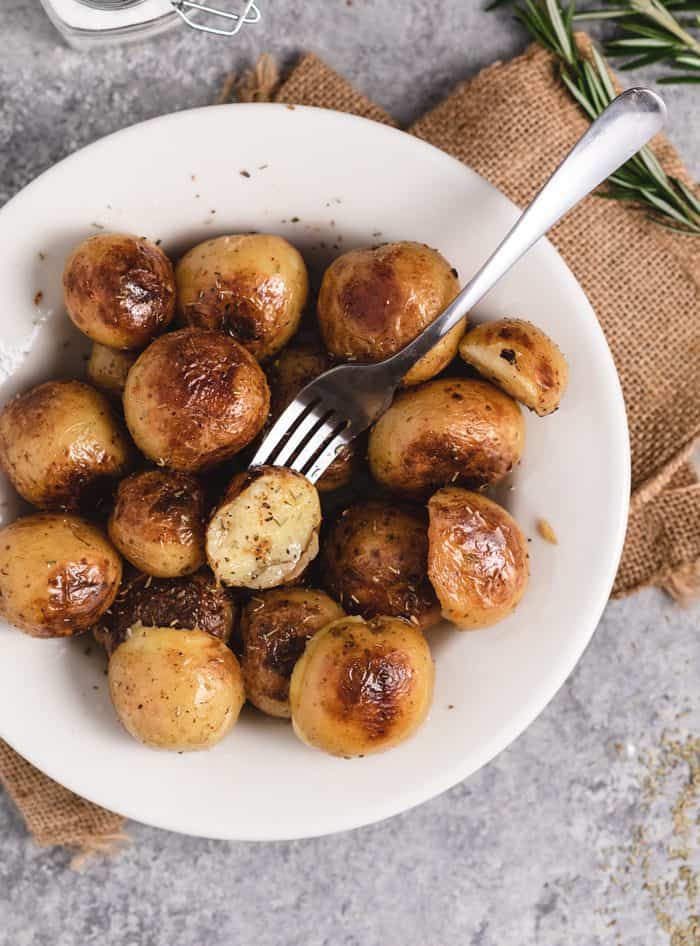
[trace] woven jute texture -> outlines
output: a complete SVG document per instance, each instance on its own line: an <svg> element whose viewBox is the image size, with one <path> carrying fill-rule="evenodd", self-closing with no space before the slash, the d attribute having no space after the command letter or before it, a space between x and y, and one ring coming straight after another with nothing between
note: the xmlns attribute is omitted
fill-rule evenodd
<svg viewBox="0 0 700 946"><path fill-rule="evenodd" d="M551 233L551 238L587 293L608 339L622 382L630 425L633 479L631 514L626 544L614 591L618 596L650 584L660 584L681 600L700 586L700 484L687 459L700 431L700 241L666 231L628 207L592 196L571 212ZM586 128L586 121L557 80L552 57L535 46L513 62L494 65L463 86L408 130L470 165L522 207ZM81 799L51 781L0 741L0 779L16 802L38 843L74 845L83 852L108 849L121 835L122 818ZM389 125L393 119L314 56L305 57L274 96L278 102L318 106L357 114ZM220 101L235 91L248 102L273 98L274 66L268 58L246 77L229 76ZM668 170L686 177L679 158L664 138L655 142L656 152Z"/></svg>
<svg viewBox="0 0 700 946"><path fill-rule="evenodd" d="M678 597L697 588L700 565L700 485L687 460L700 428L700 240L666 230L627 206L592 195L571 211L549 235L586 292L606 334L622 383L628 415L632 453L632 509L626 546L613 590L618 596L649 584L661 584ZM587 120L558 80L552 56L535 45L522 56L507 63L496 63L462 86L408 130L466 163L524 207L587 127ZM308 55L278 92L277 101L315 105L354 112L385 122L392 121L317 58ZM668 170L689 180L676 153L665 138L655 141L656 152ZM681 479L670 480L682 468Z"/></svg>

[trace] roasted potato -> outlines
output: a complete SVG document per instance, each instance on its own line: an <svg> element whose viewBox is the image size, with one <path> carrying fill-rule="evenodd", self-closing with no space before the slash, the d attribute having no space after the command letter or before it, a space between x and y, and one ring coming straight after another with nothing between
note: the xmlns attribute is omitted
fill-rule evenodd
<svg viewBox="0 0 700 946"><path fill-rule="evenodd" d="M113 603L93 628L93 635L105 648L109 655L129 637L132 627L169 627L182 630L198 629L207 632L227 643L230 639L236 615L236 606L229 596L207 571L203 570L194 575L175 579L156 579L143 574L135 574L124 580Z"/></svg>
<svg viewBox="0 0 700 946"><path fill-rule="evenodd" d="M127 425L137 445L146 456L158 464L186 472L208 469L230 458L252 441L264 424L269 410L269 392L264 374L252 355L232 338L221 332L186 329L166 334L153 342L140 356L129 373L124 393L124 408Z"/></svg>
<svg viewBox="0 0 700 946"><path fill-rule="evenodd" d="M259 360L268 359L281 349L297 330L308 295L308 277L304 262L298 251L283 238L268 234L222 236L197 245L180 260L176 268L178 311L183 323L198 328L224 330L242 344Z"/></svg>
<svg viewBox="0 0 700 946"><path fill-rule="evenodd" d="M6 620L31 636L48 638L70 636L84 631L96 622L112 603L119 587L122 571L120 557L106 538L97 528L77 516L45 513L22 517L0 530L0 612Z"/></svg>
<svg viewBox="0 0 700 946"><path fill-rule="evenodd" d="M427 516L422 508L393 502L367 500L353 504L332 524L322 544L320 558L323 586L350 612L367 618L379 615L402 617L424 629L440 621L440 607L427 575Z"/></svg>
<svg viewBox="0 0 700 946"><path fill-rule="evenodd" d="M159 333L163 331L173 318L175 302L175 283L172 264L160 248L144 238L124 234L106 233L89 237L75 249L66 262L63 277L65 307L73 323L93 341L112 348L135 350L143 348Z"/></svg>
<svg viewBox="0 0 700 946"><path fill-rule="evenodd" d="M331 360L323 349L312 343L297 343L293 342L282 351L266 370L271 393L270 424L277 419L302 388L331 367ZM316 483L316 487L321 493L333 491L347 485L358 467L359 453L358 441L354 441L340 452Z"/></svg>
<svg viewBox="0 0 700 946"><path fill-rule="evenodd" d="M506 617L517 605L526 590L529 572L527 542L518 525L504 508L481 494L457 488L445 488L434 494L428 504L430 525L429 530L428 574L442 607L442 614L460 629L469 630L488 626Z"/></svg>
<svg viewBox="0 0 700 946"><path fill-rule="evenodd" d="M368 457L371 471L376 480L393 492L409 497L423 498L436 488L452 483L477 487L498 483L519 461L524 447L525 429L520 409L514 400L484 380L445 378L432 381L415 389L400 392L391 406L380 418L370 433Z"/></svg>
<svg viewBox="0 0 700 946"><path fill-rule="evenodd" d="M291 714L289 702L289 683L294 666L301 655L308 640L318 631L330 623L344 617L344 610L324 592L307 588L294 587L270 590L252 598L243 610L241 620L241 633L243 644L242 669L247 699L265 713L277 717L289 718Z"/></svg>
<svg viewBox="0 0 700 946"><path fill-rule="evenodd" d="M108 526L110 538L124 557L139 570L153 576L166 578L183 576L197 571L205 562L205 500L204 493L198 482L188 474L155 470L136 473L120 482Z"/></svg>
<svg viewBox="0 0 700 946"><path fill-rule="evenodd" d="M109 660L108 673L111 698L118 717L128 732L136 739L152 747L181 751L205 749L217 744L236 723L245 698L241 671L236 657L222 641L201 630L182 631L167 627L142 627L132 630L131 636L116 649Z"/></svg>
<svg viewBox="0 0 700 946"><path fill-rule="evenodd" d="M97 343L93 343L87 367L87 378L93 385L104 393L116 398L121 402L121 398L126 382L127 375L137 356L136 353L124 350L113 349Z"/></svg>
<svg viewBox="0 0 700 946"><path fill-rule="evenodd" d="M76 381L48 381L9 401L0 414L0 463L19 494L27 501L41 508L76 509L87 489L96 487L99 481L119 477L127 471L130 458L130 446L123 427L116 419L106 398L89 385Z"/></svg>
<svg viewBox="0 0 700 946"><path fill-rule="evenodd" d="M211 517L206 534L206 551L209 564L218 580L228 586L255 589L267 589L295 581L317 555L319 546L318 535L321 519L320 501L316 489L303 475L282 467L260 466L241 473L234 477L222 501Z"/></svg>
<svg viewBox="0 0 700 946"><path fill-rule="evenodd" d="M388 243L377 248L352 250L337 258L325 272L318 301L318 321L328 352L341 361L377 362L393 355L414 338L442 312L459 292L457 273L437 251L417 242ZM460 323L408 372L402 383L406 385L416 384L437 375L455 356L465 323Z"/></svg>
<svg viewBox="0 0 700 946"><path fill-rule="evenodd" d="M367 622L358 617L341 619L327 626L312 637L293 671L290 688L290 701L294 731L304 742L334 755L347 757L360 756L389 749L411 736L427 716L432 700L434 680L434 667L428 646L420 630L398 618L379 616Z"/></svg>
<svg viewBox="0 0 700 946"><path fill-rule="evenodd" d="M459 353L466 362L508 394L542 417L557 409L568 383L568 366L560 350L547 335L530 322L513 319L502 319L481 324L470 330L460 343Z"/></svg>

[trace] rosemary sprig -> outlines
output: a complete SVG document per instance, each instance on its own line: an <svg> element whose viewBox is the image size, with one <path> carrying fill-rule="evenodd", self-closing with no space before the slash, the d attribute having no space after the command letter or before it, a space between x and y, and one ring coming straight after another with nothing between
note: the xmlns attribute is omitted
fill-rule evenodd
<svg viewBox="0 0 700 946"><path fill-rule="evenodd" d="M700 0L623 0L622 4L618 3L595 10L585 11L576 15L576 20L616 20L622 35L604 46L608 56L625 59L619 68L624 71L652 64L662 63L679 72L663 76L658 81L663 84L682 83L700 83L700 39L689 30L700 28Z"/></svg>
<svg viewBox="0 0 700 946"><path fill-rule="evenodd" d="M560 60L560 77L567 89L591 120L595 120L615 97L616 93L605 60L593 45L591 60L579 50L573 35L572 24L576 16L574 0L565 9L559 0L524 0L513 12L540 45L554 54ZM650 148L645 147L610 177L600 195L606 198L627 201L646 211L652 220L673 230L700 236L700 202L693 192L679 179L666 174Z"/></svg>

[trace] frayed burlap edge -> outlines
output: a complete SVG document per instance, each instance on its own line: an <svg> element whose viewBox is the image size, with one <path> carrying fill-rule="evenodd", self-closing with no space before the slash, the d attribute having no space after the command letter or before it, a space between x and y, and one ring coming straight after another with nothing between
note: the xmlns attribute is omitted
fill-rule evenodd
<svg viewBox="0 0 700 946"><path fill-rule="evenodd" d="M73 849L75 853L71 866L78 870L91 854L113 854L123 844L128 842L128 836L123 833L124 818L85 800L52 780L23 758L0 739L0 782L15 803L36 843L42 846L62 845Z"/></svg>

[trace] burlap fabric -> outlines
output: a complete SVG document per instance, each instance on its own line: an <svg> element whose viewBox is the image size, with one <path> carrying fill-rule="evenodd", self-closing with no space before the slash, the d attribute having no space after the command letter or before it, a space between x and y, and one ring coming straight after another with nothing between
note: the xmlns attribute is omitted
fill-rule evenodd
<svg viewBox="0 0 700 946"><path fill-rule="evenodd" d="M582 202L552 231L551 238L585 290L603 326L622 381L630 427L633 478L631 516L626 544L614 591L618 596L649 584L662 585L679 599L694 592L700 582L700 484L687 459L700 431L700 240L666 231L627 206L593 197ZM586 128L586 120L556 78L553 58L536 46L507 64L495 64L461 87L409 130L468 164L523 207L550 172ZM61 789L0 742L0 778L17 803L39 844L73 844L88 850L103 847L120 832L121 819ZM240 82L229 76L223 98L235 89L246 100L273 98L283 103L311 105L355 113L391 125L393 119L315 57L307 55L277 92L269 58ZM667 140L659 139L655 150L668 170L685 177L681 163Z"/></svg>

